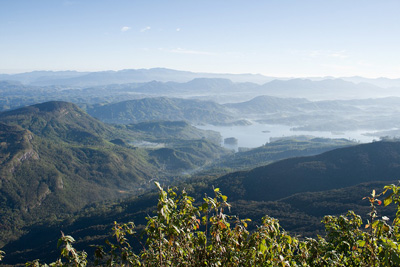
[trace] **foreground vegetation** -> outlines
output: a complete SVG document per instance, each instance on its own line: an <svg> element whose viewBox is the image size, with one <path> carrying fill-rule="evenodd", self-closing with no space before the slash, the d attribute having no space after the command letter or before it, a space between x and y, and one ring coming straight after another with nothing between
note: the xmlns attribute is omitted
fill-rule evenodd
<svg viewBox="0 0 400 267"><path fill-rule="evenodd" d="M115 222L113 229L113 240L106 240L106 246L97 246L94 257L88 262L87 252L75 250L72 245L74 238L63 234L58 244L61 249L61 258L49 266L83 266L89 265L114 266L400 266L400 187L395 185L385 186L382 194L376 194L374 190L370 196L363 198L369 201L371 209L367 223L363 224L360 216L351 211L341 216L326 216L323 220L326 230L326 237L300 239L290 235L282 229L276 219L265 216L255 231L249 232L247 228L248 219L242 219L224 213L231 208L226 196L222 194L218 188L214 189L214 197L204 196L202 204L194 204L195 200L184 191L179 195L172 189L164 190L157 182L159 197L156 216L147 218L147 224L142 234L138 235L133 222L122 224ZM394 220L389 224L390 219L385 216L379 219L376 210L377 205L393 203L397 204L397 212ZM26 263L26 266L47 266L36 261ZM378 198L387 194L383 201ZM142 249L135 249L139 245Z"/></svg>

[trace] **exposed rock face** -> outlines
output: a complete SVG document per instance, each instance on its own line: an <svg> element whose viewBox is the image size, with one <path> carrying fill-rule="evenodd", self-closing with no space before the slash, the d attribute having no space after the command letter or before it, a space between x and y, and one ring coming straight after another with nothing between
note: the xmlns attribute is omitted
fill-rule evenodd
<svg viewBox="0 0 400 267"><path fill-rule="evenodd" d="M24 162L30 160L39 160L39 154L33 149L32 142L34 136L29 130L25 130L17 126L9 125L4 124L0 123L0 166L4 167L0 173L0 178L3 179L10 178L17 168Z"/></svg>
<svg viewBox="0 0 400 267"><path fill-rule="evenodd" d="M39 159L39 157L38 153L33 150L30 150L26 152L19 158L18 159L20 163L21 161L21 163L26 160L32 159L37 160Z"/></svg>
<svg viewBox="0 0 400 267"><path fill-rule="evenodd" d="M59 189L60 190L64 188L64 184L63 180L61 176L58 176L54 179L56 179L56 183L55 185L56 189Z"/></svg>

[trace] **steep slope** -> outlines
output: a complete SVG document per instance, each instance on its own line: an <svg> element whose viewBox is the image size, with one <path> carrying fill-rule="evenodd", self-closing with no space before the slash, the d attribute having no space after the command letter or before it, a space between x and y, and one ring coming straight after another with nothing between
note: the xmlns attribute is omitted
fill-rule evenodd
<svg viewBox="0 0 400 267"><path fill-rule="evenodd" d="M23 161L31 159L38 159L38 155L32 148L31 142L33 135L29 130L25 130L18 126L11 126L1 123L0 124L0 166L2 166L0 174L0 179L5 179L11 177L16 167L18 167Z"/></svg>
<svg viewBox="0 0 400 267"><path fill-rule="evenodd" d="M23 226L41 220L60 218L78 210L87 204L92 202L121 197L140 191L149 179L153 177L156 168L147 162L148 158L147 152L137 149L115 145L103 139L118 134L118 131L92 118L72 104L63 102L49 102L11 111L0 113L0 222L5 230L0 233L0 244L17 237Z"/></svg>

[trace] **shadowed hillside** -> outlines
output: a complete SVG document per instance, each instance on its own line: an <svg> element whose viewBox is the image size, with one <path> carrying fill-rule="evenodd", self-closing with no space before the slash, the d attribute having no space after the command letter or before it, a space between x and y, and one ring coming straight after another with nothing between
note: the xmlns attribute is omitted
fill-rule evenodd
<svg viewBox="0 0 400 267"><path fill-rule="evenodd" d="M375 142L351 147L333 150L316 156L295 158L284 160L262 167L257 168L249 171L232 173L221 177L215 181L215 185L219 187L228 195L235 199L263 200L264 201L277 200L291 195L296 193L328 190L352 186L362 183L374 181L390 181L400 177L400 142Z"/></svg>

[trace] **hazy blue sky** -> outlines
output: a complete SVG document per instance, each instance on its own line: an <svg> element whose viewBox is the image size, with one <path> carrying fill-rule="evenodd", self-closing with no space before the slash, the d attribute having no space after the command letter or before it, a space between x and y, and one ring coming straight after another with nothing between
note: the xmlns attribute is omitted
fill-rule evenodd
<svg viewBox="0 0 400 267"><path fill-rule="evenodd" d="M141 0L0 0L0 73L20 72L34 70L111 70L162 67L200 72L259 73L272 76L346 76L359 75L369 77L383 76L400 78L400 0L359 0L303 1L267 0L263 1L205 0L197 1L185 0Z"/></svg>

